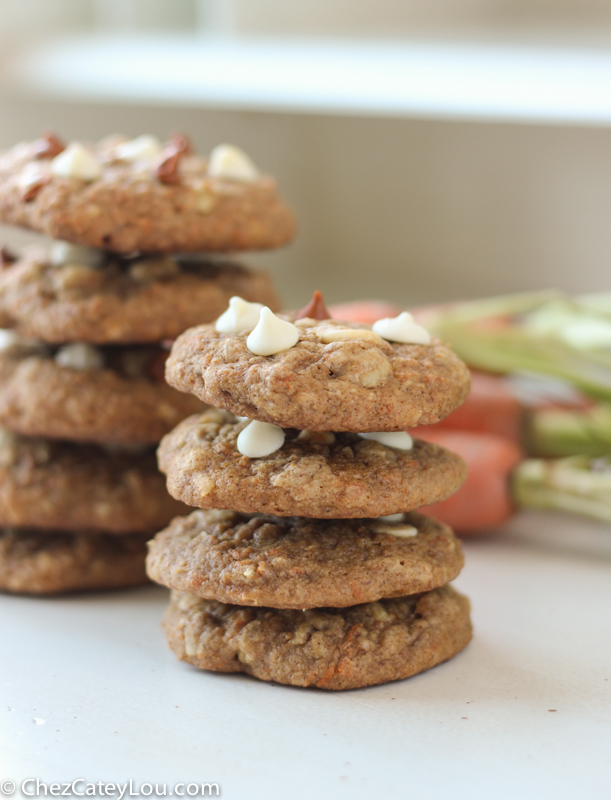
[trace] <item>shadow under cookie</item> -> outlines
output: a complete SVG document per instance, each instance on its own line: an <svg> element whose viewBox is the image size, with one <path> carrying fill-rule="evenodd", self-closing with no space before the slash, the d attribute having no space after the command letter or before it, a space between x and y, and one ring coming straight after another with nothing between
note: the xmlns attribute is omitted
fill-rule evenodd
<svg viewBox="0 0 611 800"><path fill-rule="evenodd" d="M157 530L177 515L186 512L187 508L167 493L163 476L158 472L153 447L131 452L126 449L108 448L43 439L16 436L0 430L0 526L17 526L69 530L79 529L98 530L114 534L123 534Z"/></svg>
<svg viewBox="0 0 611 800"><path fill-rule="evenodd" d="M395 596L402 596L430 590L446 584L457 576L464 563L460 543L446 525L416 513L406 514L397 523L378 520L318 520L197 510L187 517L178 517L148 545L147 570L150 577L160 584L204 598L232 604L297 609L349 606Z"/></svg>
<svg viewBox="0 0 611 800"><path fill-rule="evenodd" d="M256 609L220 603L173 591L171 604L164 618L164 626L169 645L178 658L202 669L224 672L243 672L263 680L298 686L337 690L352 689L405 678L430 668L453 657L469 643L472 635L468 600L450 587L446 586L427 593L339 609L327 608L304 611L263 608Z"/></svg>
<svg viewBox="0 0 611 800"><path fill-rule="evenodd" d="M192 506L315 518L339 518L376 517L407 511L437 502L452 494L465 478L466 466L460 457L436 445L416 440L411 450L399 450L350 433L318 434L305 431L289 431L282 447L271 455L259 458L248 458L237 450L237 437L249 422L238 420L231 414L213 408L203 414L187 418L162 440L158 453L160 469L167 475L168 489L173 496Z"/></svg>
<svg viewBox="0 0 611 800"><path fill-rule="evenodd" d="M76 591L124 588L148 583L144 567L147 536L140 534L119 537L100 533L55 531L43 532L35 530L1 528L0 533L0 591L32 595L58 594Z"/></svg>

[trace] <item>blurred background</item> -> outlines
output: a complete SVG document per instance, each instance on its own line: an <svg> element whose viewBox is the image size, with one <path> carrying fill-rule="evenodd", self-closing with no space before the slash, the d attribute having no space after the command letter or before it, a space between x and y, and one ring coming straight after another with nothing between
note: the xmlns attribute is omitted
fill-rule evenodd
<svg viewBox="0 0 611 800"><path fill-rule="evenodd" d="M223 140L242 146L263 170L273 173L299 216L300 234L292 247L253 259L272 268L288 305L302 305L313 287L324 289L330 302L374 296L409 304L547 287L578 291L608 290L611 242L611 3L603 0L190 0L0 0L0 147L53 130L66 139L97 139L115 130L133 136L149 131L162 138L176 130L186 131L202 153ZM24 235L7 229L0 232L6 242L20 244Z"/></svg>

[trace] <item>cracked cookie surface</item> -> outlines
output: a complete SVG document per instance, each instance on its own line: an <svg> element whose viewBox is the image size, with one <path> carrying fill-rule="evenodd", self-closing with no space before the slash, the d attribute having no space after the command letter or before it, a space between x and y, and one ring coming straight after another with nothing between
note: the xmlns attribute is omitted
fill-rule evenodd
<svg viewBox="0 0 611 800"><path fill-rule="evenodd" d="M460 543L445 524L415 513L403 515L401 522L391 524L378 520L316 520L300 518L282 518L260 514L248 515L231 512L197 510L186 517L177 518L148 545L147 572L157 583L207 599L241 605L299 609L323 607L342 607L427 591L446 584L457 576L463 564ZM403 530L412 525L418 532L405 538L390 534L388 530Z"/></svg>
<svg viewBox="0 0 611 800"><path fill-rule="evenodd" d="M246 346L247 334L221 334L210 325L198 326L183 333L175 342L166 365L166 380L179 390L192 393L211 405L244 416L281 426L318 431L403 431L419 425L437 423L466 399L470 383L469 372L463 362L437 339L429 345L391 343L373 334L368 327L328 320L320 321L305 318L294 321L300 332L296 346L267 357L254 355ZM330 329L363 330L363 337L324 342Z"/></svg>
<svg viewBox="0 0 611 800"><path fill-rule="evenodd" d="M173 591L171 604L164 618L164 626L169 645L178 658L202 669L225 672L243 672L263 680L298 686L338 690L357 688L409 677L453 657L467 645L472 635L468 600L447 585L423 594L359 605L343 609L281 610L228 605Z"/></svg>
<svg viewBox="0 0 611 800"><path fill-rule="evenodd" d="M331 518L377 517L410 510L439 501L453 493L461 485L466 473L466 466L460 457L436 445L415 439L412 450L398 450L350 433L317 433L289 430L283 446L271 455L259 458L248 458L237 450L237 437L249 422L238 420L230 413L212 409L183 421L162 440L158 453L160 469L167 475L169 493L191 506L236 510L249 513L259 512L288 516Z"/></svg>

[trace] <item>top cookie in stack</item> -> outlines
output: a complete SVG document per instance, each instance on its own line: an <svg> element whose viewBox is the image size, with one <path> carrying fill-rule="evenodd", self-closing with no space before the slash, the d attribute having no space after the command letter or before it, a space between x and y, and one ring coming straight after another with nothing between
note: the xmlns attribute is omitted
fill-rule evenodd
<svg viewBox="0 0 611 800"><path fill-rule="evenodd" d="M165 623L170 644L179 657L206 669L248 672L263 679L331 689L353 688L405 677L453 656L468 643L471 633L467 600L446 585L462 568L460 545L448 527L409 511L450 496L465 478L465 465L459 457L435 445L413 440L405 431L417 425L438 422L465 399L469 386L469 370L452 352L418 325L408 313L378 322L372 328L331 320L319 295L298 314L277 316L270 310L235 298L216 323L186 331L175 343L165 368L168 383L220 407L187 419L163 439L157 456L172 496L206 510L175 521L152 542L147 564L150 577L176 590Z"/></svg>
<svg viewBox="0 0 611 800"><path fill-rule="evenodd" d="M0 221L25 227L55 238L49 249L31 247L18 256L3 248L0 261L0 424L5 428L0 455L4 491L0 495L0 525L18 526L0 534L0 587L18 591L44 592L125 584L143 581L143 544L148 531L167 523L182 507L168 497L159 503L161 484L156 473L152 446L185 416L202 409L202 403L165 385L162 374L169 341L190 325L215 320L236 293L277 309L278 301L268 275L228 261L221 252L279 246L291 238L295 224L272 179L261 175L245 153L228 145L217 146L207 159L194 154L185 136L176 136L164 145L151 136L110 137L94 145L64 142L49 134L33 142L20 144L0 157ZM66 500L81 463L103 478L109 490L91 494L95 481L73 488L77 514ZM117 582L118 564L123 557L117 537L138 536L137 555ZM62 540L51 542L40 530L52 529ZM39 510L32 514L32 497L39 499ZM90 569L96 558L107 567ZM92 542L102 542L96 556ZM148 504L158 512L142 513ZM104 560L110 542L113 556ZM131 493L120 492L129 481ZM87 515L87 502L97 504ZM49 440L67 440L51 447ZM132 453L133 445L147 452Z"/></svg>

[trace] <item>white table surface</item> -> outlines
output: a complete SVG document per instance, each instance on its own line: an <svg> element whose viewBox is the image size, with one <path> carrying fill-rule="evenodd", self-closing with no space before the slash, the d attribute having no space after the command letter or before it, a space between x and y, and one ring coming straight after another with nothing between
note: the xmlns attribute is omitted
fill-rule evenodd
<svg viewBox="0 0 611 800"><path fill-rule="evenodd" d="M611 797L611 527L534 513L517 518L501 534L466 544L467 565L455 585L472 597L475 638L467 650L452 661L410 680L341 694L264 684L248 677L204 673L176 661L166 647L158 625L167 597L162 588L46 600L0 596L0 780L38 777L48 783L84 778L88 781L166 783L217 782L226 800L275 800L381 798L524 800Z"/></svg>

